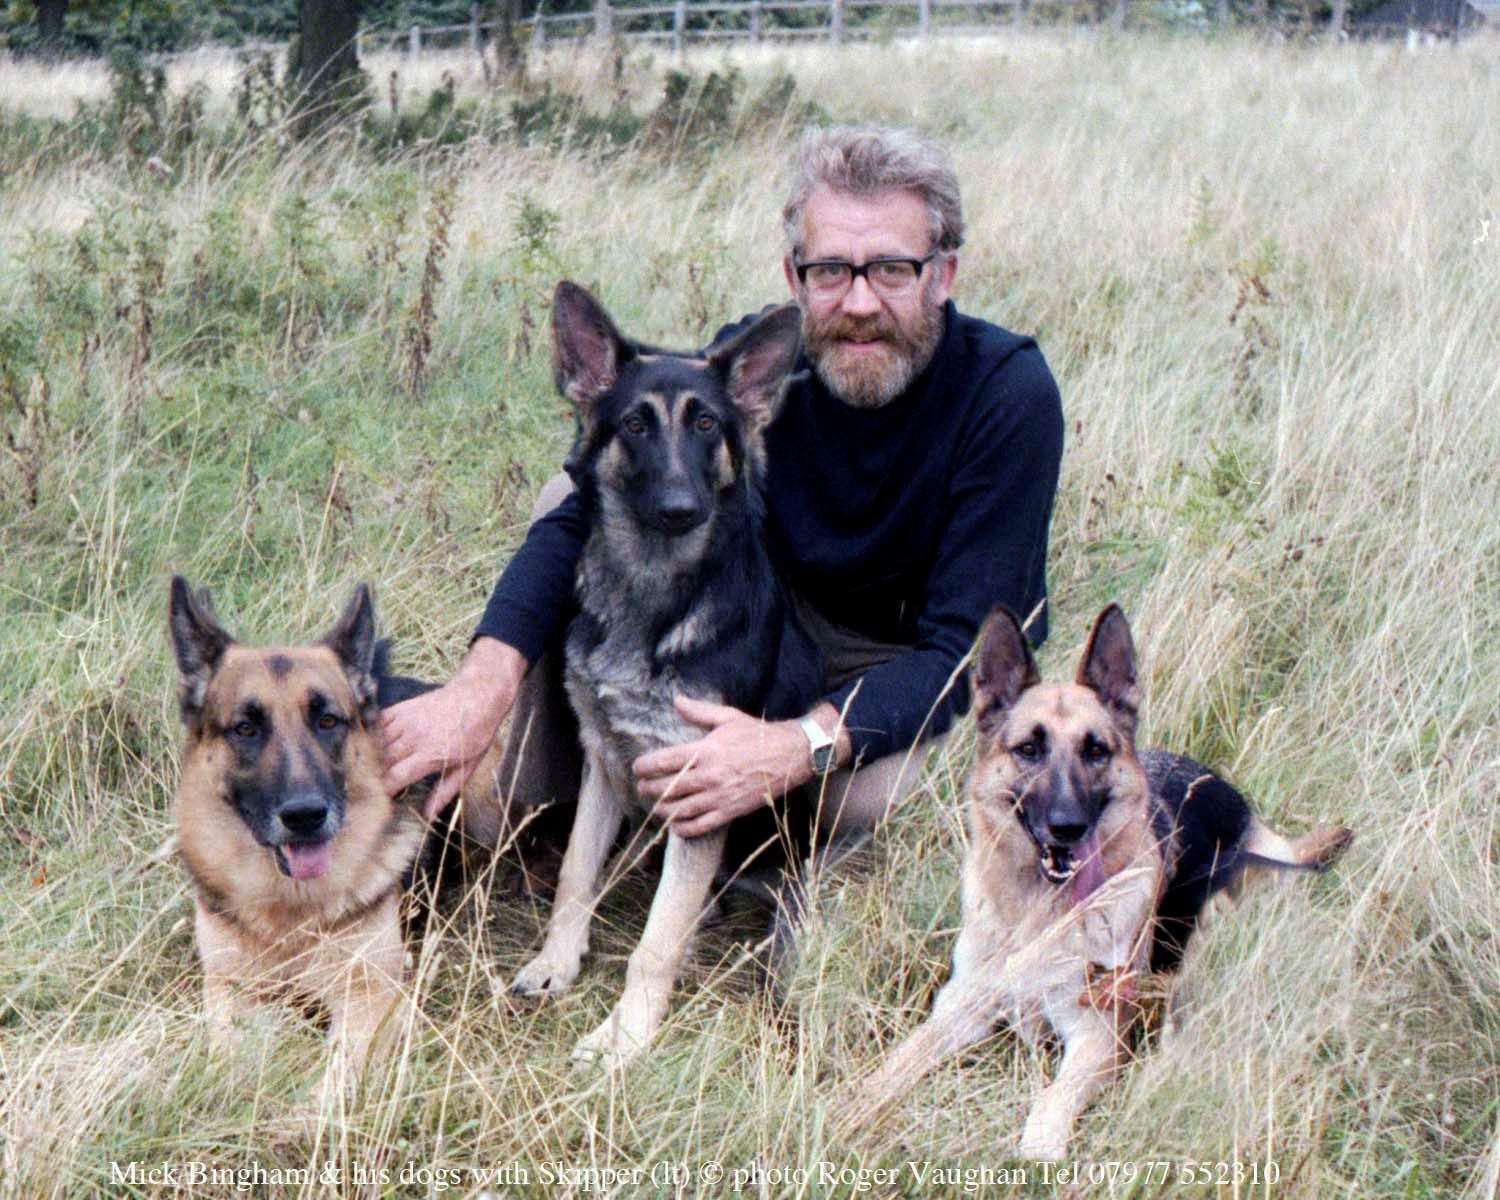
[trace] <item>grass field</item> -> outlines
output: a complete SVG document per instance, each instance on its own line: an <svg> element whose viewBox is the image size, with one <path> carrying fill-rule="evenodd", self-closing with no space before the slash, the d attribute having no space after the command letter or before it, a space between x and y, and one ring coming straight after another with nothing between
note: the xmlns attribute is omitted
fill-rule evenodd
<svg viewBox="0 0 1500 1200"><path fill-rule="evenodd" d="M1189 961L1182 1033L1143 1057L1081 1122L1079 1164L1170 1162L1172 1181L1028 1182L1012 1194L1083 1196L1494 1197L1500 1177L1500 483L1500 44L1493 36L1434 51L1045 34L975 42L689 58L700 90L663 112L664 61L555 58L534 66L526 91L491 92L455 59L451 105L441 76L395 82L404 125L391 125L389 63L374 63L376 131L293 146L277 136L271 93L249 95L265 129L245 131L225 61L174 68L168 98L116 103L102 70L0 67L0 1131L0 1197L170 1193L167 1183L120 1184L110 1165L200 1162L226 1171L338 1169L342 1185L282 1183L251 1194L473 1195L496 1169L495 1195L580 1195L603 1177L546 1182L553 1162L576 1171L722 1163L726 1179L682 1194L733 1195L734 1172L761 1169L761 1195L968 1195L979 1168L1011 1169L1022 1116L1051 1065L1004 1034L935 1076L862 1141L833 1137L827 1107L923 1013L948 970L963 833L958 798L972 743L961 736L871 850L823 893L781 1018L758 999L733 931L704 934L655 1055L619 1080L569 1071L569 1047L608 1010L644 915L645 880L612 894L578 991L549 1010L513 1011L494 992L536 945L547 911L477 891L420 950L397 1055L348 1111L309 1132L296 1116L319 1073L317 1028L274 1014L227 1063L205 1053L184 872L165 853L179 742L164 612L172 570L211 586L229 627L258 639L319 634L358 580L371 580L401 669L439 679L452 669L541 480L558 468L571 428L549 380L546 298L560 276L590 283L633 333L682 345L779 296L779 171L808 116L910 123L949 141L964 181L971 232L955 291L962 308L1038 336L1062 387L1069 434L1049 567L1056 625L1043 668L1069 670L1094 612L1112 597L1126 605L1146 661L1146 740L1203 756L1229 773L1281 829L1347 822L1358 839L1335 873L1255 890ZM1180 1183L1188 1161L1253 1165L1261 1184ZM837 1170L892 1169L896 1184L834 1178ZM648 1179L617 1194L675 1194Z"/></svg>

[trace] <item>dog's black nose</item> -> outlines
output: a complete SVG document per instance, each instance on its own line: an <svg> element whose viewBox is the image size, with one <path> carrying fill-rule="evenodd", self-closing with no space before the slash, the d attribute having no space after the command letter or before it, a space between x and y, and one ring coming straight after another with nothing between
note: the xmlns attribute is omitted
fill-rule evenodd
<svg viewBox="0 0 1500 1200"><path fill-rule="evenodd" d="M295 837L309 837L321 831L328 817L329 807L326 801L317 797L294 797L287 800L278 810L277 815L284 826Z"/></svg>
<svg viewBox="0 0 1500 1200"><path fill-rule="evenodd" d="M1049 821L1047 827L1049 836L1057 843L1066 845L1075 843L1082 840L1088 832L1088 825L1079 823L1062 823Z"/></svg>
<svg viewBox="0 0 1500 1200"><path fill-rule="evenodd" d="M658 517L664 529L674 534L688 531L700 523L702 513L698 505L690 498L669 498L658 507Z"/></svg>

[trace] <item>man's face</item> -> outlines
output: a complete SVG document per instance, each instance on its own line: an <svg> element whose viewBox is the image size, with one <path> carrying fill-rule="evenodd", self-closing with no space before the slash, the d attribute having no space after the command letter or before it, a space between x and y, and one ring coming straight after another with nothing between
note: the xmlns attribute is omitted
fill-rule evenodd
<svg viewBox="0 0 1500 1200"><path fill-rule="evenodd" d="M943 311L956 269L956 256L942 253L925 264L914 284L903 290L873 285L868 277L855 278L844 291L825 295L799 281L791 256L784 261L785 276L803 313L803 336L809 359L831 391L848 405L864 408L880 407L901 394L932 358L943 330ZM858 266L883 258L924 259L933 249L927 207L916 193L899 190L861 197L821 187L809 197L804 210L801 262L842 261Z"/></svg>

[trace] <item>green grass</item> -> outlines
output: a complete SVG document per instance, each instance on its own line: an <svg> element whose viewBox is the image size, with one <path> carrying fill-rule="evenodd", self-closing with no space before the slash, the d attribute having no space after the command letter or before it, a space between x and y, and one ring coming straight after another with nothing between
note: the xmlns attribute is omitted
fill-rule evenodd
<svg viewBox="0 0 1500 1200"><path fill-rule="evenodd" d="M550 383L547 299L558 277L588 282L635 335L683 345L780 296L778 176L802 115L911 122L950 141L972 225L956 287L961 307L1039 336L1062 386L1069 433L1049 567L1056 624L1043 667L1069 672L1095 611L1114 598L1129 612L1146 663L1148 740L1207 757L1240 782L1279 828L1347 822L1358 839L1335 873L1256 889L1189 960L1183 1030L1142 1058L1080 1124L1078 1160L1276 1162L1281 1182L1238 1195L1489 1197L1500 1174L1500 652L1500 381L1500 46L1492 37L1433 52L1056 35L968 43L741 53L739 108L658 123L666 63L555 56L531 69L555 89L548 137L513 132L514 92L488 91L455 60L461 139L422 123L435 78L399 81L406 124L299 148L233 131L230 70L189 64L172 81L206 84L194 138L158 131L165 177L106 122L67 124L74 95L101 106L108 84L96 71L0 67L0 926L0 1197L116 1193L110 1162L389 1171L388 1195L436 1194L401 1177L402 1168L531 1167L515 1196L579 1194L541 1181L541 1164L623 1169L670 1162L809 1171L760 1195L855 1195L856 1181L823 1185L816 1165L897 1169L905 1194L922 1194L903 1165L1010 1168L1022 1118L1051 1064L1004 1033L920 1087L863 1141L834 1139L826 1110L923 1012L948 969L964 835L958 801L972 746L961 736L844 882L823 891L783 1013L757 996L734 930L705 932L655 1053L617 1082L569 1071L568 1049L608 1011L650 887L634 878L611 895L577 993L546 1010L516 1011L494 995L536 944L547 913L479 888L419 950L398 1051L350 1110L310 1132L296 1116L319 1073L317 1029L274 1011L231 1061L211 1060L200 1028L189 893L167 844L179 741L165 623L166 579L175 570L211 587L230 628L265 640L320 633L357 580L371 580L401 670L438 679L452 669L542 480L558 468L572 425ZM1083 1185L1081 1195L1234 1194L1175 1182ZM786 71L798 85L787 119L745 115ZM717 53L688 61L700 78L727 65ZM1034 1181L1016 1194L1069 1195Z"/></svg>

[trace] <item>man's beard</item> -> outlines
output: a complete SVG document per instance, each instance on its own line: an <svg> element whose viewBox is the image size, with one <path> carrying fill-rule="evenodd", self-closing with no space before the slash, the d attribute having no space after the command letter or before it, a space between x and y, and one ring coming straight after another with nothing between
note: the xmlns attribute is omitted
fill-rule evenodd
<svg viewBox="0 0 1500 1200"><path fill-rule="evenodd" d="M803 334L807 357L830 391L845 403L857 408L872 409L882 407L901 395L930 362L944 331L944 307L928 303L924 302L911 329L902 329L886 311L867 319L851 319L836 314L826 320L804 313ZM846 353L841 341L879 339L882 344L879 351Z"/></svg>

